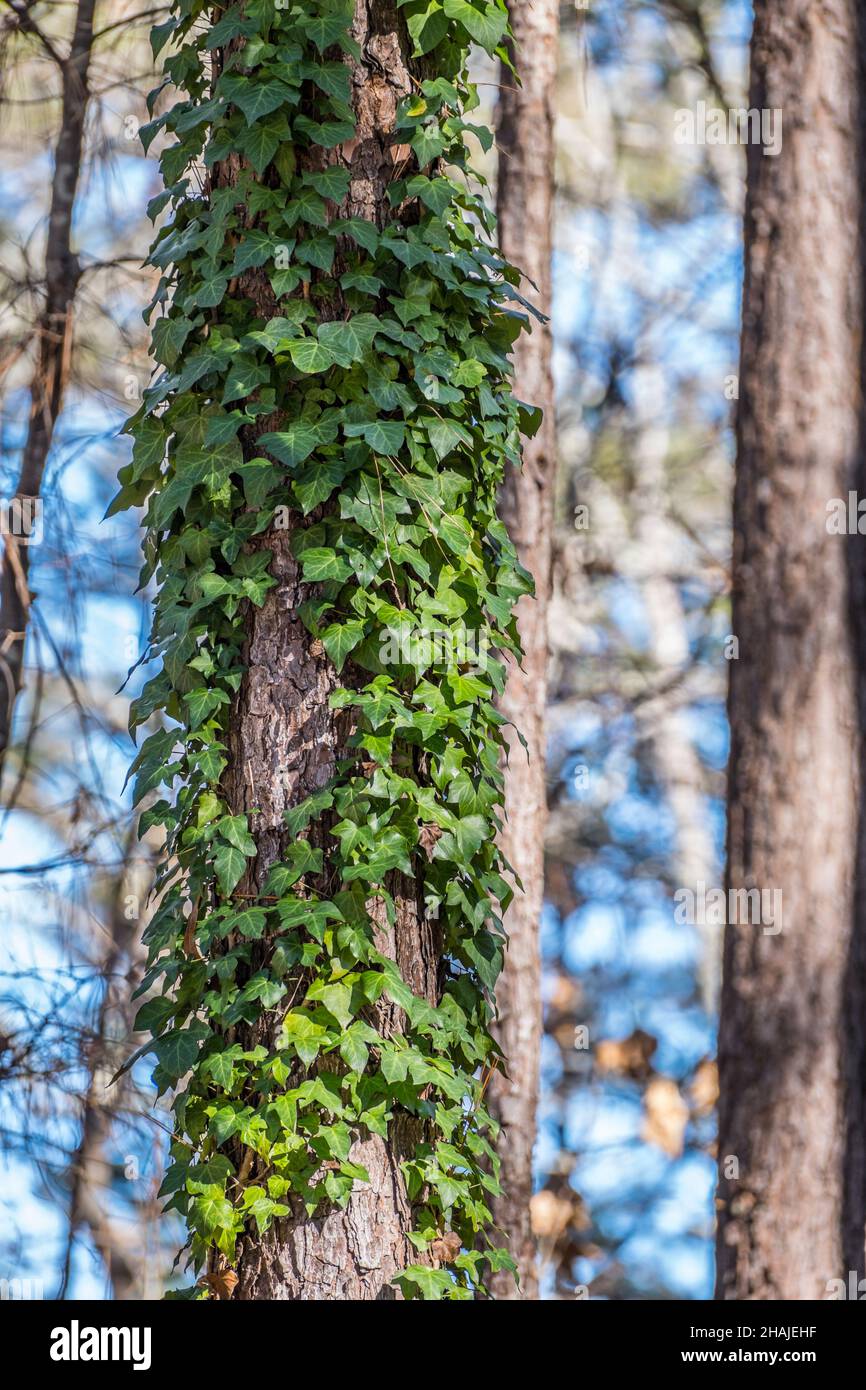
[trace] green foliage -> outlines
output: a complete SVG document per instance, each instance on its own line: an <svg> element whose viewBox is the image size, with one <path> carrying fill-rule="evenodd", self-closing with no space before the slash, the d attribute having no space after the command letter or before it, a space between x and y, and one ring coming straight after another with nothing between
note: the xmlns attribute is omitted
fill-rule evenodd
<svg viewBox="0 0 866 1390"><path fill-rule="evenodd" d="M150 255L162 275L152 304L154 352L163 369L128 427L135 445L113 508L146 504L145 581L158 584L150 652L162 665L133 706L132 727L162 717L133 762L136 800L168 789L142 816L167 832L159 905L146 933L149 955L139 1027L152 1029L158 1089L174 1088L175 1137L162 1194L187 1219L196 1269L214 1246L232 1263L239 1234L297 1210L344 1205L368 1174L350 1157L356 1136L388 1133L398 1111L418 1117L424 1138L404 1168L421 1253L450 1233L464 1251L442 1269L415 1264L399 1277L407 1297L467 1299L510 1257L490 1240L487 1195L499 1189L483 1086L498 1055L488 1030L503 947L500 916L509 896L495 839L502 793L501 720L493 701L504 685L503 651L518 651L512 605L531 586L496 515L496 493L507 463L520 465L520 430L534 421L509 393L509 350L526 319L514 309L516 273L496 254L488 208L468 187L465 136L477 96L464 71L470 40L496 51L507 31L503 0L397 0L426 75L400 108L394 142L412 151L396 165L383 224L340 215L349 179L339 148L355 134L348 64L356 55L349 0L258 1L212 12L199 0L176 0L171 19L153 30L153 46L182 99L143 131L146 145L162 130L174 138L159 157L172 213ZM222 782L247 616L272 588L269 550L248 544L271 529L289 516L293 548L312 593L300 616L337 671L352 671L331 706L353 712L353 751L329 786L286 814L287 847L258 898L236 892L258 850L245 816L232 815ZM393 962L376 950L371 910L394 917L394 874L412 876L443 933L444 986L437 1006L413 996ZM405 1032L382 1037L373 1007L383 994L406 1012ZM264 319L247 289L252 276L267 276L278 312ZM214 171L235 155L236 178L201 190L192 165ZM467 631L486 658L473 666L459 646ZM238 1037L275 1037L274 1047L240 1043ZM211 87L212 52L222 59Z"/></svg>

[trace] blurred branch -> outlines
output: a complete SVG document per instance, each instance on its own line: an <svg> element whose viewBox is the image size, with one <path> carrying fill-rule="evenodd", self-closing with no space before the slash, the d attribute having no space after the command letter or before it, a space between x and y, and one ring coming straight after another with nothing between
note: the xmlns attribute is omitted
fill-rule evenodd
<svg viewBox="0 0 866 1390"><path fill-rule="evenodd" d="M132 25L143 19L153 19L168 12L168 6L164 5L143 10L113 22L96 31L93 36L94 43L102 38L107 34Z"/></svg>
<svg viewBox="0 0 866 1390"><path fill-rule="evenodd" d="M35 37L53 61L63 70L65 61L61 55L31 16L30 11L34 5L34 0L30 0L29 4L21 3L21 0L4 0L11 10L17 21L17 27L23 32Z"/></svg>
<svg viewBox="0 0 866 1390"><path fill-rule="evenodd" d="M663 14L667 14L682 25L691 35L697 44L698 54L694 64L704 75L710 89L721 107L727 110L731 105L716 67L700 4L695 4L693 0L664 0L660 7Z"/></svg>
<svg viewBox="0 0 866 1390"><path fill-rule="evenodd" d="M81 166L84 128L89 93L87 84L96 0L79 0L69 57L62 62L62 107L60 129L56 145L45 262L46 280L45 304L36 327L38 338L37 360L31 387L30 417L15 497L22 534L12 535L9 514L5 513L5 553L0 591L0 657L6 689L0 697L0 775L9 740L15 701L22 685L23 656L30 609L30 597L27 585L30 543L35 529L31 509L40 496L44 471L61 407L70 364L72 341L72 308L81 268L71 246L72 217Z"/></svg>

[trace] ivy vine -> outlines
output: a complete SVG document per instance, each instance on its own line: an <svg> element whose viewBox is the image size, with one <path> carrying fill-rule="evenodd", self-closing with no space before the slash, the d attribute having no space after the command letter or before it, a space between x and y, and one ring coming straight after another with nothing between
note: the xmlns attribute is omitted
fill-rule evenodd
<svg viewBox="0 0 866 1390"><path fill-rule="evenodd" d="M127 428L135 443L110 512L146 504L143 583L157 585L149 658L160 666L132 707L131 728L152 724L131 769L142 828L166 831L136 1028L149 1032L159 1093L173 1089L174 1135L162 1195L187 1220L193 1269L230 1269L245 1228L264 1230L299 1200L310 1215L348 1199L368 1174L349 1157L356 1135L388 1135L398 1112L424 1119L423 1140L403 1167L416 1222L411 1241L438 1259L409 1266L397 1279L406 1297L468 1299L483 1289L486 1268L514 1267L492 1232L488 1195L498 1190L493 1124L482 1097L499 1052L489 1032L509 891L495 839L501 805L503 653L519 653L512 607L532 587L495 512L504 467L520 464L520 435L537 429L538 414L512 397L508 353L527 319L514 272L497 253L484 196L471 190L467 134L490 146L491 133L467 119L479 103L465 66L471 42L502 55L508 31L504 0L396 0L420 75L398 112L388 210L377 222L341 215L357 118L351 102L353 0L249 0L221 11L198 0L178 0L151 37L165 74L148 107L169 87L182 97L141 131L146 149L160 132L172 136L159 157L166 188L147 208L152 219L171 209L149 255L161 278L147 313L160 371ZM248 616L274 585L266 537L284 526L310 595L299 616L345 681L330 699L352 719L351 747L331 783L286 813L287 847L256 895L237 891L257 851L249 816L233 814L226 795L229 725L241 683ZM396 872L422 884L427 915L438 922L444 949L439 1001L418 999L375 943L373 912L394 913L391 885ZM384 994L406 1014L405 1032L383 1037L372 1007ZM252 272L266 279L277 311L265 318L247 290Z"/></svg>

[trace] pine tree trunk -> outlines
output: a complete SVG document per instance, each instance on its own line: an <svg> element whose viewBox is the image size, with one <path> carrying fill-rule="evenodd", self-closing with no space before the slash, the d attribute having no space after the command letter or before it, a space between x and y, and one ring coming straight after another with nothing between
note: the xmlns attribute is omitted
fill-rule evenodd
<svg viewBox="0 0 866 1390"><path fill-rule="evenodd" d="M243 890L261 893L270 866L279 859L289 838L281 815L330 780L351 732L345 717L329 710L330 692L352 680L349 668L339 677L320 643L313 640L298 615L299 605L315 591L300 581L299 567L290 550L291 529L269 533L262 542L273 554L271 573L279 580L260 609L250 609L245 676L234 713L229 796L234 812L249 812L258 852ZM347 1208L308 1218L301 1203L262 1236L248 1234L242 1239L235 1298L250 1300L387 1300L399 1297L389 1282L397 1272L420 1259L408 1238L412 1217L399 1164L419 1141L416 1122L406 1118L404 1135L393 1128L390 1143L375 1135L356 1142L349 1157L367 1169L371 1180L352 1195ZM405 29L391 0L357 0L353 33L364 55L353 71L353 103L358 121L354 147L343 146L331 154L352 170L352 181L342 215L364 217L383 226L388 179L393 176L396 103L411 91ZM393 927L383 922L377 948L397 961L404 979L416 995L438 1003L439 948L435 925L427 921L414 882L404 879L389 884L398 910ZM402 1012L382 999L378 1026L392 1034L402 1030ZM244 286L250 296L272 294L265 273L252 273L257 280ZM273 1040L257 1035L252 1041L273 1045ZM282 428L281 418L268 421L268 427ZM273 303L263 306L269 314L278 312Z"/></svg>
<svg viewBox="0 0 866 1390"><path fill-rule="evenodd" d="M862 275L860 146L864 40L853 0L764 0L756 5L750 106L783 111L783 148L776 158L749 147L744 302L734 521L733 631L739 640L739 659L731 662L728 887L781 890L783 929L727 925L719 1054L721 1079L717 1296L726 1299L814 1299L827 1297L827 1281L864 1268L864 953L862 793L864 541L827 532L827 502L864 486L861 404Z"/></svg>
<svg viewBox="0 0 866 1390"><path fill-rule="evenodd" d="M525 442L523 473L510 472L503 488L500 511L524 566L535 576L536 596L519 601L518 619L524 655L523 668L512 665L501 708L512 723L506 779L507 822L502 837L503 852L524 885L505 916L509 942L505 968L497 989L500 1018L498 1037L507 1058L508 1076L495 1075L491 1084L491 1105L504 1130L500 1146L502 1195L494 1203L494 1218L507 1234L520 1274L520 1290L505 1270L491 1279L495 1298L537 1298L535 1251L530 1218L541 1030L540 973L538 930L544 888L544 836L546 820L546 774L547 610L550 578L556 431L550 329L534 322L532 333L523 335L515 347L515 394L544 411L544 421L536 437ZM509 3L521 88L506 65L501 68L498 197L499 239L504 256L525 274L522 290L544 313L550 313L554 160L554 96L557 66L558 0L535 0L534 4ZM515 729L525 737L528 752L520 745Z"/></svg>

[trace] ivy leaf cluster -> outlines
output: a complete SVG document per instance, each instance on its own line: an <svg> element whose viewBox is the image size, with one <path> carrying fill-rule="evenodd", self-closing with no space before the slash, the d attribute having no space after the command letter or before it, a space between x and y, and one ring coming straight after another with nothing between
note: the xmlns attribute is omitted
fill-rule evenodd
<svg viewBox="0 0 866 1390"><path fill-rule="evenodd" d="M468 1299L483 1289L485 1272L512 1263L491 1232L489 1196L499 1190L493 1126L482 1096L498 1054L489 1029L503 953L502 913L510 897L496 840L503 791L501 694L507 653L519 656L513 605L532 586L496 514L497 488L539 419L511 395L509 353L527 318L514 270L498 254L483 192L472 192L466 136L493 137L470 119L479 101L465 70L470 43L504 56L508 22L503 0L397 0L420 75L398 110L389 205L377 223L345 212L356 120L351 100L351 65L359 61L351 0L257 0L216 10L198 0L178 0L151 37L165 77L149 100L151 113L176 96L141 132L146 149L159 137L164 190L149 205L153 219L167 212L149 257L160 278L148 313L158 371L128 429L134 444L111 510L145 507L144 582L157 590L149 656L158 667L131 708L131 728L147 732L130 770L144 831L159 825L166 835L136 1027L149 1033L159 1091L172 1090L175 1133L162 1195L187 1221L194 1269L234 1264L240 1236L290 1214L344 1205L369 1176L351 1157L358 1135L389 1135L397 1113L417 1116L422 1139L403 1166L421 1259L398 1277L407 1298ZM237 892L258 851L250 822L227 803L228 728L244 676L243 647L249 616L274 587L267 537L284 526L311 597L300 617L337 672L353 674L330 700L352 718L351 756L341 760L332 783L286 813L286 849L257 896ZM394 918L394 875L411 878L442 935L443 986L437 1003L415 997L392 960L377 950L372 911ZM404 1011L405 1031L384 1037L374 1024L383 997ZM251 284L266 285L273 312L264 313Z"/></svg>

